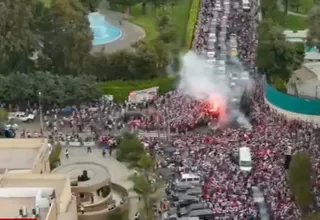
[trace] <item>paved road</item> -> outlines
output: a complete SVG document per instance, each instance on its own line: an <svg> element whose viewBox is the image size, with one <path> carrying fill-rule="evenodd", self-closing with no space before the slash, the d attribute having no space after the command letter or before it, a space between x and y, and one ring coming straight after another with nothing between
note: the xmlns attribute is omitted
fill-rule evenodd
<svg viewBox="0 0 320 220"><path fill-rule="evenodd" d="M111 176L111 181L122 186L129 191L130 213L129 212L130 219L134 220L134 215L138 210L139 203L137 199L137 195L133 192L129 190L133 187L132 182L127 179L133 174L133 171L129 170L126 166L118 161L113 157L108 156L103 158L101 149L92 149L92 153L88 155L86 148L82 147L78 148L68 148L69 154L69 159L66 159L64 153L65 148L61 155L61 165L74 162L85 161L91 161L96 163L100 163L108 168Z"/></svg>

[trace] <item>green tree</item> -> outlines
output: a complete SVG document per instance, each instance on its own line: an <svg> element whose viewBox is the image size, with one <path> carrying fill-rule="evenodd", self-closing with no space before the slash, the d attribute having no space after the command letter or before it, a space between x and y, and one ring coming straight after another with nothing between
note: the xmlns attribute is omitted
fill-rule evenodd
<svg viewBox="0 0 320 220"><path fill-rule="evenodd" d="M300 7L302 6L301 1L302 0L290 0L289 3L290 7L292 8L297 12L299 12Z"/></svg>
<svg viewBox="0 0 320 220"><path fill-rule="evenodd" d="M308 23L308 33L309 41L312 42L313 45L318 46L319 46L320 38L320 31L318 27L319 27L320 23L320 7L319 5L315 5L309 12L307 21Z"/></svg>
<svg viewBox="0 0 320 220"><path fill-rule="evenodd" d="M80 0L81 4L88 10L91 12L96 12L98 8L100 3L101 3L101 0Z"/></svg>
<svg viewBox="0 0 320 220"><path fill-rule="evenodd" d="M146 154L142 154L138 162L138 167L143 169L144 171L149 172L153 171L155 163L154 158L153 158L149 155L145 153Z"/></svg>
<svg viewBox="0 0 320 220"><path fill-rule="evenodd" d="M168 55L169 50L168 46L164 42L155 40L150 42L140 41L138 42L134 45L133 46L136 50L136 55L141 58L143 58L143 62L144 62L149 65L148 66L150 76L154 77L156 73L163 73L165 72L165 68L168 66L169 62L169 53ZM143 67L146 68L147 66Z"/></svg>
<svg viewBox="0 0 320 220"><path fill-rule="evenodd" d="M121 139L119 144L117 148L117 159L120 161L129 162L132 166L136 166L142 154L143 155L144 153L144 149L143 145L138 138L139 137L133 136L131 136L127 134L125 134Z"/></svg>
<svg viewBox="0 0 320 220"><path fill-rule="evenodd" d="M293 193L296 202L299 207L304 214L307 214L309 207L313 200L312 193L312 179L311 181L312 169L311 160L308 154L304 152L298 152L292 156L292 161L289 170L289 183L292 194Z"/></svg>
<svg viewBox="0 0 320 220"><path fill-rule="evenodd" d="M0 123L6 122L8 119L8 111L4 108L1 106L0 107Z"/></svg>
<svg viewBox="0 0 320 220"><path fill-rule="evenodd" d="M131 7L136 4L142 2L139 0L109 0L109 3L112 5L116 5L121 7L119 8L123 8L126 12L126 13L130 14Z"/></svg>
<svg viewBox="0 0 320 220"><path fill-rule="evenodd" d="M41 101L44 107L50 108L56 106L64 107L67 105L75 105L101 97L101 94L96 83L96 79L92 76L82 75L75 77L68 75L61 76L47 72L38 72L27 74L19 73L12 73L6 76L0 75L0 97L3 103L10 104L19 104L26 105L30 102L39 102L39 92L41 92ZM19 85L18 87L14 85Z"/></svg>
<svg viewBox="0 0 320 220"><path fill-rule="evenodd" d="M61 74L69 74L73 75L86 74L88 67L88 57L92 47L91 43L93 38L86 12L78 0L53 0L51 6L54 35L53 36L52 42L46 42L45 48L49 58L52 60L53 68L54 72Z"/></svg>
<svg viewBox="0 0 320 220"><path fill-rule="evenodd" d="M8 73L14 71L28 72L33 65L33 61L29 59L33 54L39 47L39 40L37 36L32 32L33 21L32 6L32 1L26 0L2 0L0 3L0 40L1 44L0 49L0 69L1 73Z"/></svg>
<svg viewBox="0 0 320 220"><path fill-rule="evenodd" d="M294 66L296 58L297 60L296 53L297 48L291 43L286 40L283 34L283 29L278 26L271 26L271 29L263 29L259 30L259 42L257 50L257 55L256 59L257 65L260 71L266 73L269 79L275 76L279 76L282 80L287 81L290 77ZM267 27L270 27L270 23L263 24ZM261 35L261 33L265 33L265 35Z"/></svg>
<svg viewBox="0 0 320 220"><path fill-rule="evenodd" d="M143 217L142 219L151 220L155 219L154 218L154 212L153 208L154 204L158 202L159 198L154 194L160 187L160 184L156 182L152 182L145 176L147 175L135 175L130 179L133 183L133 191L137 193L140 197L142 202L143 202L143 209L144 213L142 213Z"/></svg>
<svg viewBox="0 0 320 220"><path fill-rule="evenodd" d="M302 64L304 60L305 54L305 47L304 43L300 43L300 42L298 43L293 43L295 53L294 57L295 57L293 65L293 69L295 70L301 67Z"/></svg>
<svg viewBox="0 0 320 220"><path fill-rule="evenodd" d="M276 17L275 15L278 11L277 0L268 0L266 1L262 0L261 3L261 7L262 13L264 18L272 18L276 19Z"/></svg>
<svg viewBox="0 0 320 220"><path fill-rule="evenodd" d="M128 217L129 213L125 211L117 210L112 210L114 211L108 212L107 217L108 220L128 220Z"/></svg>

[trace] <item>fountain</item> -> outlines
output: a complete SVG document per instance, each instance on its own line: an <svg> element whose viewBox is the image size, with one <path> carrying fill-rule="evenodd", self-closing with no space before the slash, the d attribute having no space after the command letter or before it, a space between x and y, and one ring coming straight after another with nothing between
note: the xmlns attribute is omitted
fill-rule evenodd
<svg viewBox="0 0 320 220"><path fill-rule="evenodd" d="M90 25L91 30L92 28L94 38L93 39L93 46L106 44L114 41L120 38L122 34L121 30L117 27L114 26L105 21L105 16L97 12L89 13L88 17Z"/></svg>

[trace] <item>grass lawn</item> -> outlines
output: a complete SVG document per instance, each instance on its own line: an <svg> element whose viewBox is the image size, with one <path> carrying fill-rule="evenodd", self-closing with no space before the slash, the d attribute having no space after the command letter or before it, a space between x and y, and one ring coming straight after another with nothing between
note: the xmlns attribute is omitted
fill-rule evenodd
<svg viewBox="0 0 320 220"><path fill-rule="evenodd" d="M307 22L306 21L306 17L301 16L297 16L289 14L287 14L285 21L284 18L284 13L279 11L275 15L277 18L278 23L286 29L289 29L295 31L300 30L304 30L308 28Z"/></svg>
<svg viewBox="0 0 320 220"><path fill-rule="evenodd" d="M141 9L141 4L137 4L131 8L131 17L132 17L131 21L136 24L141 26L146 31L147 37L147 41L155 38L159 35L156 27L157 21L157 15L162 8L155 9L151 6L147 6L146 14L142 14ZM168 5L163 8L166 10L172 22L176 28L179 40L184 40L191 4L191 0L177 0L177 4L172 7Z"/></svg>
<svg viewBox="0 0 320 220"><path fill-rule="evenodd" d="M286 22L284 26L286 29L295 30L304 30L308 28L307 22L305 17L297 16L292 15L288 14L286 20Z"/></svg>
<svg viewBox="0 0 320 220"><path fill-rule="evenodd" d="M305 14L307 14L311 8L312 8L314 4L314 0L299 0L300 2L300 7L294 7L290 6L289 8L289 11ZM290 3L288 4L290 5Z"/></svg>

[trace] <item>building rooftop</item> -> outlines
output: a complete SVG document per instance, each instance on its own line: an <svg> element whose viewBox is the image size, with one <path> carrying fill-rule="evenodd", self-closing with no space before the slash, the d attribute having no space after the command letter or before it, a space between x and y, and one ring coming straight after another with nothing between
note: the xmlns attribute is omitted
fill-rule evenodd
<svg viewBox="0 0 320 220"><path fill-rule="evenodd" d="M305 55L304 60L315 61L320 61L320 54L317 52L306 52Z"/></svg>
<svg viewBox="0 0 320 220"><path fill-rule="evenodd" d="M305 67L303 67L295 71L294 72L295 76L296 76L298 81L303 82L310 80L316 79L317 77L317 76L314 72L309 69Z"/></svg>
<svg viewBox="0 0 320 220"><path fill-rule="evenodd" d="M44 145L46 141L45 139L20 139L0 139L0 174L3 173L6 169L13 170L18 170L31 169L35 163L42 151Z"/></svg>
<svg viewBox="0 0 320 220"><path fill-rule="evenodd" d="M297 31L285 30L283 33L286 37L288 40L293 39L303 39L307 38L308 30Z"/></svg>
<svg viewBox="0 0 320 220"><path fill-rule="evenodd" d="M303 64L301 68L295 71L293 75L290 79L288 85L293 85L288 87L287 88L287 92L290 94L297 95L301 97L310 98L319 98L320 96L320 62L310 62L312 63L307 63Z"/></svg>
<svg viewBox="0 0 320 220"><path fill-rule="evenodd" d="M19 216L19 209L24 205L27 209L30 213L32 209L35 208L35 197L10 197L8 198L4 197L0 197L0 207L4 207L6 208L2 208L0 214L0 218L15 218ZM47 215L49 211L49 208L41 208L40 211L40 219L46 219Z"/></svg>
<svg viewBox="0 0 320 220"><path fill-rule="evenodd" d="M22 174L8 173L0 176L0 189L9 187L12 188L31 187L44 188L48 187L49 188L53 188L55 191L57 204L60 205L61 212L67 210L71 197L71 193L70 182L68 176L61 174L32 174L30 173L26 174Z"/></svg>

